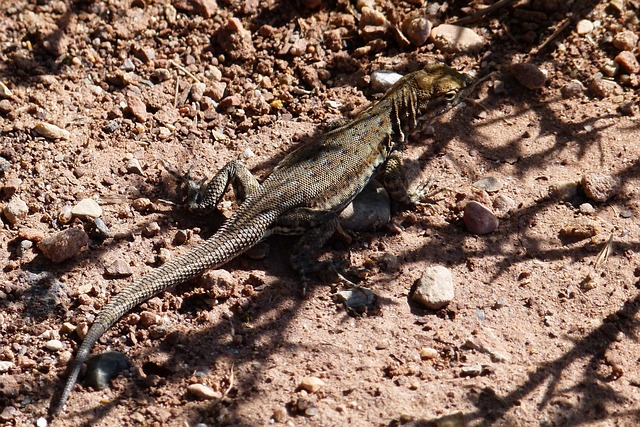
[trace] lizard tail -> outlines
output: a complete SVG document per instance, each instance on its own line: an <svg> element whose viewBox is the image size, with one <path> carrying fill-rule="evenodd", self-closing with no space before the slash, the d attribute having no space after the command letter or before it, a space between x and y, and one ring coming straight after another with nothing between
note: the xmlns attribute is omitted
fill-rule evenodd
<svg viewBox="0 0 640 427"><path fill-rule="evenodd" d="M107 330L125 314L139 304L149 299L159 292L171 286L177 285L201 274L206 270L223 264L258 243L266 234L266 224L264 229L255 228L239 232L236 228L232 234L225 226L201 245L191 250L185 254L152 271L118 293L102 310L97 316L82 343L73 363L70 368L68 377L59 399L51 400L51 415L58 416L61 412L77 380L83 364L87 360L94 345L103 334Z"/></svg>

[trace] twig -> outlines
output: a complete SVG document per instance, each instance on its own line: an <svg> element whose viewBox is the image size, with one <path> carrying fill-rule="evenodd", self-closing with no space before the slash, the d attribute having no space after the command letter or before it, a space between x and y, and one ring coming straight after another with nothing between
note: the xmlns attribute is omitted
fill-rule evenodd
<svg viewBox="0 0 640 427"><path fill-rule="evenodd" d="M564 22L538 47L534 47L529 53L529 55L535 55L544 48L552 41L563 31L572 23L572 18L566 18Z"/></svg>
<svg viewBox="0 0 640 427"><path fill-rule="evenodd" d="M481 9L469 16L459 19L453 23L459 25L474 22L481 19L484 15L492 13L498 9L507 6L511 3L515 2L517 0L501 0L483 9Z"/></svg>
<svg viewBox="0 0 640 427"><path fill-rule="evenodd" d="M185 68L173 60L169 60L170 63L177 68L183 72L194 80L198 83L200 83L200 81L195 75L190 72Z"/></svg>

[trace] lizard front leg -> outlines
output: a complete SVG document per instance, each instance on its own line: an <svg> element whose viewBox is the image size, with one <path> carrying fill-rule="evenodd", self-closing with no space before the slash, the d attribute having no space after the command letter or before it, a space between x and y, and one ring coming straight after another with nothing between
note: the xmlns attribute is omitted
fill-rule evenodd
<svg viewBox="0 0 640 427"><path fill-rule="evenodd" d="M190 171L184 174L181 174L171 168L164 162L163 163L167 171L173 176L187 186L187 209L194 211L207 211L215 208L226 191L229 185L231 185L237 200L240 204L258 189L260 185L256 179L246 167L238 161L234 160L226 164L208 183L205 178L199 181L191 180Z"/></svg>
<svg viewBox="0 0 640 427"><path fill-rule="evenodd" d="M431 190L432 184L431 179L410 190L403 170L404 160L402 151L395 151L390 154L380 173L381 177L379 178L392 199L404 205L414 206L425 205L425 200L434 194Z"/></svg>

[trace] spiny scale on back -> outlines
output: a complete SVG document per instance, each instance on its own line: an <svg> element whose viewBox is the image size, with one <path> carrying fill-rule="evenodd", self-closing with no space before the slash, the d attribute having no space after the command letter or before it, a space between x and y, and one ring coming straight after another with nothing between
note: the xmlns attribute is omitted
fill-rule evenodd
<svg viewBox="0 0 640 427"><path fill-rule="evenodd" d="M247 250L271 234L304 234L297 248L300 254L291 254L292 266L305 278L307 273L319 270L311 265L308 253L322 246L338 226L337 216L363 189L374 175L386 169L393 173L390 163L396 164L408 131L415 129L421 120L429 121L458 103L470 81L469 76L457 72L442 64L432 64L400 79L379 101L363 111L352 121L323 135L286 156L261 186L243 165L232 161L207 183L196 183L171 172L189 185L189 206L196 209L213 210L231 183L241 204L237 210L214 235L199 246L142 277L116 295L97 316L79 349L60 397L51 407L53 415L60 414L76 381L82 366L89 356L91 349L104 332L130 310L166 288L185 282L211 268L218 267Z"/></svg>

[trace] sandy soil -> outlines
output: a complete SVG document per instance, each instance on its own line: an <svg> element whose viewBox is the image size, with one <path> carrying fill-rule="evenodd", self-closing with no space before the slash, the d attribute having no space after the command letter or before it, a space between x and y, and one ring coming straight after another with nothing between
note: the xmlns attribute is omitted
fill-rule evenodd
<svg viewBox="0 0 640 427"><path fill-rule="evenodd" d="M334 120L350 116L379 96L369 86L373 70L413 71L436 59L460 70L490 77L478 86L465 105L439 118L431 131L412 136L407 153L412 184L431 178L440 191L430 206L394 213L393 226L353 234L353 243L331 239L326 254L372 270L362 284L375 291L375 306L363 313L351 313L333 300L335 287L315 285L304 297L287 258L295 238L275 237L254 254L244 255L224 267L232 276L223 289L210 289L203 281L181 285L142 305L106 333L94 351L117 350L126 354L134 367L101 392L77 385L62 416L49 424L63 426L160 425L165 426L285 424L323 426L422 425L517 426L638 425L640 421L639 317L640 301L640 129L637 110L639 80L632 67L638 51L638 2L513 1L484 16L475 14L491 2L442 2L439 7L416 0L334 1L117 0L82 2L9 0L0 3L0 80L10 92L0 91L0 259L0 424L22 426L44 422L50 401L80 340L78 334L117 290L211 235L235 206L230 194L214 216L194 217L162 200L181 201L175 181L159 164L164 160L199 177L211 176L229 160L242 159L261 179L289 151ZM98 201L110 238L91 232L89 244L69 260L57 264L43 256L36 243L62 230L85 227L92 221L68 217L68 209L87 197ZM444 52L430 40L418 47L401 36L417 34L401 24L410 16L427 17L435 26L475 15L476 21L461 23L483 37L477 51ZM453 272L455 299L439 312L423 308L410 299L411 287L427 267L443 265ZM462 206L473 199L493 207L501 222L495 232L481 236L468 233L462 221ZM531 90L518 82L517 63L529 63L546 73L546 82ZM601 176L605 182L602 200L587 197L589 184L575 186L585 177ZM186 390L191 383L207 384L220 398L201 400ZM474 188L472 183L491 175L503 185L492 194ZM325 384L313 394L299 387L304 377L319 377ZM29 209L15 219L8 218L7 205L19 198ZM70 132L47 138L37 131L42 121ZM124 261L123 278L107 273L117 260Z"/></svg>

